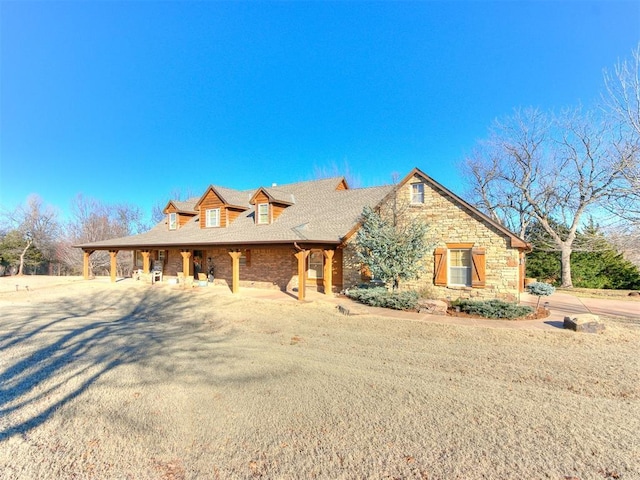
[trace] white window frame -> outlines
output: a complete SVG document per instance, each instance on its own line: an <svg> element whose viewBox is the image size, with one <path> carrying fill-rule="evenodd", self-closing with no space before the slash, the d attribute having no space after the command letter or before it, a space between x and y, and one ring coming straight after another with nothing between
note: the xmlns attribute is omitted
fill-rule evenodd
<svg viewBox="0 0 640 480"><path fill-rule="evenodd" d="M308 262L307 277L310 279L323 279L324 273L324 255L322 251L310 251L308 258ZM313 264L315 267L311 268Z"/></svg>
<svg viewBox="0 0 640 480"><path fill-rule="evenodd" d="M448 249L447 256L447 266L448 284L452 286L457 286L472 287L472 270L473 266L472 249L468 248L455 248L453 249ZM468 265L456 266L452 265L452 261L454 256L454 252L466 252L468 255ZM453 275L454 269L459 269L456 271L462 271L462 269L466 269L466 279L465 283L456 283L452 280L459 275Z"/></svg>
<svg viewBox="0 0 640 480"><path fill-rule="evenodd" d="M257 224L269 224L269 203L261 203L257 205L256 213L257 217ZM263 216L266 216L266 220L263 221ZM262 209L266 209L266 211L261 212Z"/></svg>
<svg viewBox="0 0 640 480"><path fill-rule="evenodd" d="M158 261L164 263L165 261L165 250L158 250Z"/></svg>
<svg viewBox="0 0 640 480"><path fill-rule="evenodd" d="M176 212L173 212L169 213L169 230L176 230L178 222L177 221L177 214Z"/></svg>
<svg viewBox="0 0 640 480"><path fill-rule="evenodd" d="M411 186L411 204L416 205L420 204L424 204L424 183L412 183Z"/></svg>
<svg viewBox="0 0 640 480"><path fill-rule="evenodd" d="M220 208L215 208L213 209L206 209L205 214L205 224L207 228L214 227L220 227Z"/></svg>

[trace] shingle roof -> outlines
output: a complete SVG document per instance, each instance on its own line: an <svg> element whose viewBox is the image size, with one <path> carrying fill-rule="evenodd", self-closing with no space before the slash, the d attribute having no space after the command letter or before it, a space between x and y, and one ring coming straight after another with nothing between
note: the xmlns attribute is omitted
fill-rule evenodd
<svg viewBox="0 0 640 480"><path fill-rule="evenodd" d="M226 203L249 208L226 227L216 228L201 228L198 214L177 230L169 230L165 219L147 232L137 235L77 246L87 248L122 248L230 244L273 243L311 242L338 244L356 225L365 206L375 206L393 189L393 185L357 189L335 190L342 178L330 178L319 180L280 185L276 188L265 188L274 199L291 203L274 222L267 225L256 225L254 219L254 209L248 202L257 190L241 191L220 187L213 187L223 197ZM193 206L198 202L196 198Z"/></svg>

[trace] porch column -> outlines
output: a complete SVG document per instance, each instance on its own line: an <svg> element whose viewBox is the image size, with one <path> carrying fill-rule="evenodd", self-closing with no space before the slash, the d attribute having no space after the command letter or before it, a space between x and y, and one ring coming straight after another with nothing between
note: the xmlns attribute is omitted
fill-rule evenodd
<svg viewBox="0 0 640 480"><path fill-rule="evenodd" d="M300 250L294 254L298 261L298 300L302 302L305 298L306 286L306 260L308 256L309 252L308 250Z"/></svg>
<svg viewBox="0 0 640 480"><path fill-rule="evenodd" d="M325 295L332 295L332 283L333 259L335 251L333 250L324 250L323 252L325 261L324 266L323 278L324 290Z"/></svg>
<svg viewBox="0 0 640 480"><path fill-rule="evenodd" d="M189 276L190 266L190 262L191 252L186 250L184 250L180 252L183 260L183 273L185 280Z"/></svg>
<svg viewBox="0 0 640 480"><path fill-rule="evenodd" d="M116 259L118 251L116 250L111 250L109 251L110 257L110 273L111 281L113 284L116 280L117 266L117 259Z"/></svg>
<svg viewBox="0 0 640 480"><path fill-rule="evenodd" d="M239 288L239 275L240 257L242 256L242 252L238 251L232 251L228 252L232 259L232 293L237 293Z"/></svg>
<svg viewBox="0 0 640 480"><path fill-rule="evenodd" d="M150 271L150 251L146 250L141 251L141 252L143 259L143 273L148 274Z"/></svg>
<svg viewBox="0 0 640 480"><path fill-rule="evenodd" d="M90 255L95 251L92 250L83 250L83 278L88 281L90 274L89 263L89 259Z"/></svg>

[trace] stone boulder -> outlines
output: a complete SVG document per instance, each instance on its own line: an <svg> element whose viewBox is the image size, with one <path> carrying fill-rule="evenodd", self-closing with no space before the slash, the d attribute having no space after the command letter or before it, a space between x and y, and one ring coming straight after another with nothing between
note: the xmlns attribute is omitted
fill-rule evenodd
<svg viewBox="0 0 640 480"><path fill-rule="evenodd" d="M571 317L565 317L564 320L563 327L577 332L594 333L599 333L604 331L605 327L604 323L600 319L598 315L590 314L577 314Z"/></svg>
<svg viewBox="0 0 640 480"><path fill-rule="evenodd" d="M446 302L438 300L420 299L417 308L419 313L426 313L436 315L446 315L448 306Z"/></svg>

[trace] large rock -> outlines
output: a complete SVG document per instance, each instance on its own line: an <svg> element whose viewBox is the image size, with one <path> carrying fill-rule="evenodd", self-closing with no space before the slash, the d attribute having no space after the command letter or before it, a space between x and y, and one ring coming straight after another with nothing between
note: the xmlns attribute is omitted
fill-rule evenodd
<svg viewBox="0 0 640 480"><path fill-rule="evenodd" d="M437 315L446 315L448 306L446 302L438 300L421 299L418 303L418 313L427 313Z"/></svg>
<svg viewBox="0 0 640 480"><path fill-rule="evenodd" d="M564 320L563 327L577 332L594 333L602 332L605 328L604 323L600 319L598 315L590 314L577 314L571 317L565 317Z"/></svg>

